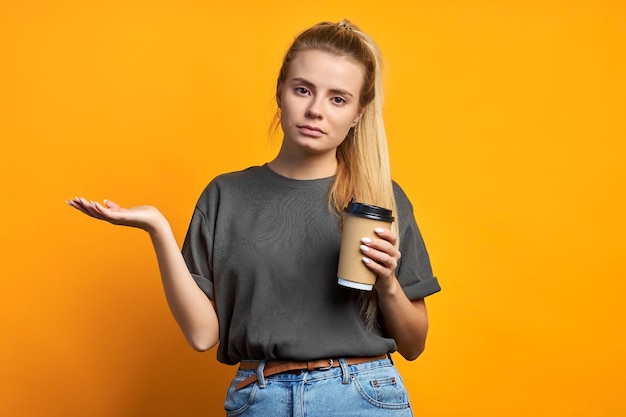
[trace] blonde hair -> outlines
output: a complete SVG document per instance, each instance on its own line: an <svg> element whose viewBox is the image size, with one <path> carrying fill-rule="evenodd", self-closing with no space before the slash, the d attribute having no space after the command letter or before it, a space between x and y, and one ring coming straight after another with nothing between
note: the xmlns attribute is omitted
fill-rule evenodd
<svg viewBox="0 0 626 417"><path fill-rule="evenodd" d="M359 97L361 107L364 111L357 125L350 130L346 138L337 149L338 166L335 179L329 194L329 202L340 215L351 199L391 209L395 214L397 207L393 191L386 136L382 112L383 102L382 75L382 64L379 50L373 40L356 26L345 19L338 24L325 22L317 24L298 35L286 53L278 77L278 84L285 82L291 62L300 52L313 49L320 50L339 56L348 57L360 63L365 68L363 84ZM274 123L277 128L280 122L276 116ZM397 221L393 225L397 232Z"/></svg>
<svg viewBox="0 0 626 417"><path fill-rule="evenodd" d="M343 210L352 199L361 202L391 209L397 219L397 209L390 169L388 150L382 111L383 103L382 72L382 64L380 51L372 39L349 21L345 19L338 23L323 22L315 25L298 35L286 53L279 73L277 86L286 81L291 62L300 52L308 50L319 50L339 56L351 58L362 65L364 69L364 79L359 98L363 113L357 125L350 130L346 138L337 149L337 157L338 165L335 179L329 193L329 203L343 219ZM376 295L373 291L363 297L362 312L365 321L369 330L376 324L377 304ZM274 121L274 129L278 128L280 121L277 115ZM397 220L393 224L394 231L398 233L399 228Z"/></svg>

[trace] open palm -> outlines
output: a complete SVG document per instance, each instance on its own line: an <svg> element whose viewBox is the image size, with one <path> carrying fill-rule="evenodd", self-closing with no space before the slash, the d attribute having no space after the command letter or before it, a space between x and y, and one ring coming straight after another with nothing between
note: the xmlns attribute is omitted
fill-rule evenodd
<svg viewBox="0 0 626 417"><path fill-rule="evenodd" d="M159 210L152 206L146 205L138 206L130 208L124 208L111 201L105 200L103 204L80 197L75 198L67 201L67 204L74 208L91 217L111 223L115 225L120 225L140 228L149 231L160 221L164 219Z"/></svg>

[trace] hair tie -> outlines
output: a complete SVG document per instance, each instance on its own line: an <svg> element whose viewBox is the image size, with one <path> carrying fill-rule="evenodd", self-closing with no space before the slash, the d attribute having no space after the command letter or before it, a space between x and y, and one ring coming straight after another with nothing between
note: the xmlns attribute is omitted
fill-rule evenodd
<svg viewBox="0 0 626 417"><path fill-rule="evenodd" d="M350 32L352 29L352 27L347 19L343 19L338 25L338 27L349 30Z"/></svg>

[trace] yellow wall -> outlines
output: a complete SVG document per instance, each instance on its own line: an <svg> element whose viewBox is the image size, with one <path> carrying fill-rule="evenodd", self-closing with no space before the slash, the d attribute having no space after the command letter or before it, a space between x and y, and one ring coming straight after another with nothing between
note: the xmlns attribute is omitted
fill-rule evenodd
<svg viewBox="0 0 626 417"><path fill-rule="evenodd" d="M2 0L0 7L0 165L2 212L0 230L0 416L221 416L223 394L233 369L216 363L214 351L199 355L188 348L167 311L149 241L143 232L109 226L79 215L65 206L64 199L79 195L116 200L125 205L152 203L166 213L181 241L195 201L204 185L216 174L268 161L278 149L265 143L276 73L283 50L297 32L318 21L351 18L377 39L386 57L387 121L395 177L410 195L444 291L428 300L432 328L426 352L416 363L398 359L418 416L625 416L625 285L626 82L626 5L619 0L419 1L377 2L356 1L278 2L141 1Z"/></svg>

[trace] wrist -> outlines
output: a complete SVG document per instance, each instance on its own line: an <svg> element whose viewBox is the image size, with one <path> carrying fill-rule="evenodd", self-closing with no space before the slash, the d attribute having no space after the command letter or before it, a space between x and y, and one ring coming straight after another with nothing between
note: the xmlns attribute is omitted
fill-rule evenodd
<svg viewBox="0 0 626 417"><path fill-rule="evenodd" d="M147 222L144 229L152 238L157 238L162 235L170 232L171 230L170 226L166 218L157 210L154 217Z"/></svg>
<svg viewBox="0 0 626 417"><path fill-rule="evenodd" d="M392 298L396 297L399 293L403 291L397 278L395 275L384 279L378 278L375 287L379 298Z"/></svg>

